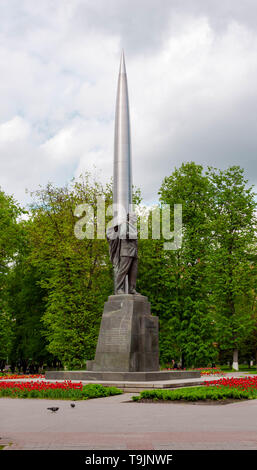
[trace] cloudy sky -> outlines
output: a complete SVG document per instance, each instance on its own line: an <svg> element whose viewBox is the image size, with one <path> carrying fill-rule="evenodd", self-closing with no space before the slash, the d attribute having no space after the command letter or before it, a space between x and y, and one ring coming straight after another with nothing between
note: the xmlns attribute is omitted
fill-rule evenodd
<svg viewBox="0 0 257 470"><path fill-rule="evenodd" d="M40 0L0 0L0 187L23 203L30 201L25 189L33 190L49 181L62 184L86 170L97 171L103 181L109 179L112 171L115 99L121 48L125 51L129 90L132 136L133 180L141 188L146 203L154 201L163 178L187 160L223 168L236 164L243 166L252 185L257 183L257 0Z"/></svg>

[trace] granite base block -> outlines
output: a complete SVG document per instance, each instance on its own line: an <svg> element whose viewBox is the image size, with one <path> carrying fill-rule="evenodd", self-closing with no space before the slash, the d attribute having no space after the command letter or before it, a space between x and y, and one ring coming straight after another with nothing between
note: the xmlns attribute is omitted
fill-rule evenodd
<svg viewBox="0 0 257 470"><path fill-rule="evenodd" d="M52 380L66 380L89 381L123 382L157 382L190 379L196 379L201 377L200 371L162 371L140 372L125 372L93 371L46 371L45 379Z"/></svg>
<svg viewBox="0 0 257 470"><path fill-rule="evenodd" d="M158 317L151 315L150 306L147 297L140 295L123 294L110 296L105 304L100 329L96 351L95 360L87 362L87 371L133 372L146 371L159 371L158 324Z"/></svg>

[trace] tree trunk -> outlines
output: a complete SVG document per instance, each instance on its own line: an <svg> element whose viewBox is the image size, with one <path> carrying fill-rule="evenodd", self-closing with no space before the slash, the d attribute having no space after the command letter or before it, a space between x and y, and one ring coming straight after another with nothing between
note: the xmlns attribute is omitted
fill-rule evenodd
<svg viewBox="0 0 257 470"><path fill-rule="evenodd" d="M185 361L184 354L182 351L181 356L181 360L180 358L181 365L181 369L184 369L185 367Z"/></svg>
<svg viewBox="0 0 257 470"><path fill-rule="evenodd" d="M234 349L233 352L233 363L232 368L236 370L239 370L238 359L238 349Z"/></svg>

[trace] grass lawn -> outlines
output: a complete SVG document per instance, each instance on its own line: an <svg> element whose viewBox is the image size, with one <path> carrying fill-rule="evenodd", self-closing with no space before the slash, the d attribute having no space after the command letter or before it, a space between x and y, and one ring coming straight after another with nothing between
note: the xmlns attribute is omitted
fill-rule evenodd
<svg viewBox="0 0 257 470"><path fill-rule="evenodd" d="M239 370L237 371L242 372L253 373L257 374L257 367L255 366L248 367L250 366L243 364L242 364L240 365L239 366ZM220 369L225 372L235 372L235 370L231 368L232 367L225 365L221 365L223 366L219 366L219 370Z"/></svg>
<svg viewBox="0 0 257 470"><path fill-rule="evenodd" d="M187 401L192 402L209 400L213 400L217 401L222 400L234 400L257 399L257 389L245 390L237 388L232 388L223 386L219 387L215 386L199 386L197 387L189 387L178 389L169 390L165 389L147 390L141 392L139 396L133 396L132 400L136 402L145 401Z"/></svg>

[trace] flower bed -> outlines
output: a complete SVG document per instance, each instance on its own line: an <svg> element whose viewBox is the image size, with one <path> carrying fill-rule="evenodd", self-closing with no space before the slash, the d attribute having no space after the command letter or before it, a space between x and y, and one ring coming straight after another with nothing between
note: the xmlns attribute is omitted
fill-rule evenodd
<svg viewBox="0 0 257 470"><path fill-rule="evenodd" d="M33 379L38 378L42 378L46 377L42 374L24 374L26 375L18 374L13 374L12 373L8 374L0 375L0 380L15 379L23 379L28 378Z"/></svg>
<svg viewBox="0 0 257 470"><path fill-rule="evenodd" d="M208 375L206 376L213 375L224 375L224 372L220 369L216 367L214 368L193 368L188 370L199 371L201 372L201 376Z"/></svg>
<svg viewBox="0 0 257 470"><path fill-rule="evenodd" d="M247 376L248 377L234 378L236 377L226 378L221 378L217 380L204 381L202 386L184 388L173 390L146 390L141 392L139 396L132 397L133 401L144 401L148 400L155 401L179 400L183 401L214 400L226 400L257 399L257 377Z"/></svg>
<svg viewBox="0 0 257 470"><path fill-rule="evenodd" d="M195 368L185 369L187 368L181 369L175 369L172 367L167 366L165 369L166 370L172 370L177 371L175 370L180 370L187 371L185 370L192 371L199 371L201 372L201 376L217 375L225 375L225 371L224 373L220 368L217 367L213 368L204 367L206 368Z"/></svg>
<svg viewBox="0 0 257 470"><path fill-rule="evenodd" d="M242 377L234 378L236 377L225 378L221 378L217 380L205 381L204 384L206 386L211 386L231 388L249 391L255 390L257 393L257 376L245 376L247 377Z"/></svg>
<svg viewBox="0 0 257 470"><path fill-rule="evenodd" d="M71 381L57 382L51 382L39 381L35 382L31 381L25 382L10 382L0 381L0 397L27 398L48 398L59 399L82 400L90 398L94 398L103 397L120 394L123 392L115 387L107 387L97 384L93 384L83 385L81 382L77 383L72 383Z"/></svg>

